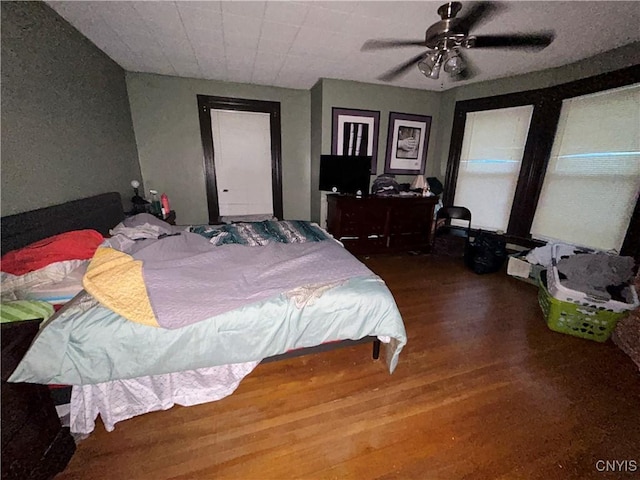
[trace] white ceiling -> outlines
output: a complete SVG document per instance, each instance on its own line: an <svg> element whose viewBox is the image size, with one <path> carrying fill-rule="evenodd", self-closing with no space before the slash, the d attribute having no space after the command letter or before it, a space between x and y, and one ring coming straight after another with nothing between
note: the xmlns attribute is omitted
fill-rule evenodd
<svg viewBox="0 0 640 480"><path fill-rule="evenodd" d="M436 11L443 1L237 1L48 1L50 6L120 65L129 71L304 89L310 89L320 77L379 83L377 76L421 52L420 46L385 51L361 52L360 47L369 38L423 39L427 27L440 19ZM553 29L557 37L550 46L539 52L504 50L468 50L467 55L479 72L469 83L561 66L640 40L640 1L547 1L543 2L509 1L500 3L501 12L470 32L477 35L534 32ZM428 79L413 68L390 85L433 90L447 89L463 83ZM463 2L462 16L472 3Z"/></svg>

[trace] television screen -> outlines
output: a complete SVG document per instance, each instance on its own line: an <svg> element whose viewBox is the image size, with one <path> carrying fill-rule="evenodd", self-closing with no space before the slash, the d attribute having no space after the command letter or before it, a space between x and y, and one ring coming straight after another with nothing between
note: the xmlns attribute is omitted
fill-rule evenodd
<svg viewBox="0 0 640 480"><path fill-rule="evenodd" d="M359 192L363 195L368 193L371 171L372 156L352 156L330 155L321 155L319 183L319 190L356 194Z"/></svg>

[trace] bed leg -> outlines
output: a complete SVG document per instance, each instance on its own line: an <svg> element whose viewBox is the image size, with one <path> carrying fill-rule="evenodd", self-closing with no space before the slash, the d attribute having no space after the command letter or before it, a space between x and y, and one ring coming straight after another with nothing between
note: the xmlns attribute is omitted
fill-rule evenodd
<svg viewBox="0 0 640 480"><path fill-rule="evenodd" d="M380 347L381 343L379 339L375 339L373 342L373 359L377 360L378 358L379 360Z"/></svg>

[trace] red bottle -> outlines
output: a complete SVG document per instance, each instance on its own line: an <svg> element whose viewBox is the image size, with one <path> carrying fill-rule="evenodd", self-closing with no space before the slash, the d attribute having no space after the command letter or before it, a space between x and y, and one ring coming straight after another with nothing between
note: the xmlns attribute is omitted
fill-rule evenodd
<svg viewBox="0 0 640 480"><path fill-rule="evenodd" d="M163 213L165 217L169 215L170 211L170 206L169 201L167 196L164 192L161 196L161 203L163 211Z"/></svg>

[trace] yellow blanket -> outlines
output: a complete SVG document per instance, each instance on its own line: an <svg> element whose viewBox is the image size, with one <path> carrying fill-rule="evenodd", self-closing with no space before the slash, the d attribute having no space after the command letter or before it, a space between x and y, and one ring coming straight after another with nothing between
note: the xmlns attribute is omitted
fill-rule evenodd
<svg viewBox="0 0 640 480"><path fill-rule="evenodd" d="M135 260L129 255L108 247L99 247L89 265L86 274L83 279L83 285L86 291L96 298L100 303L129 320L146 325L158 327L159 325L153 311L144 281L142 271L142 261Z"/></svg>

